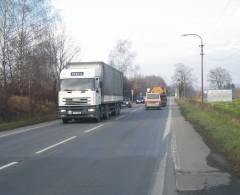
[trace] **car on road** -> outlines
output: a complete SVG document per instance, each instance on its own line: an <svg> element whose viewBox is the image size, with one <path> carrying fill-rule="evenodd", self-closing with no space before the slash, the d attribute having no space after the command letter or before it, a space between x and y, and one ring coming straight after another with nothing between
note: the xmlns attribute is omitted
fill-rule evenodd
<svg viewBox="0 0 240 195"><path fill-rule="evenodd" d="M127 108L131 108L132 106L132 104L129 97L124 97L123 100L122 105L123 109L124 107Z"/></svg>
<svg viewBox="0 0 240 195"><path fill-rule="evenodd" d="M136 104L144 104L144 97L142 96L140 96L136 98Z"/></svg>

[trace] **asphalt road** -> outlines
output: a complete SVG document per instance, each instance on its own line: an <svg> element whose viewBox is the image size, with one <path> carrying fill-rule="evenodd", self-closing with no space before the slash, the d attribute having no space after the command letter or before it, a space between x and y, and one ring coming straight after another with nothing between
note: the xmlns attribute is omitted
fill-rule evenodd
<svg viewBox="0 0 240 195"><path fill-rule="evenodd" d="M176 175L174 163L171 153L172 132L171 127L173 117L171 104L161 110L151 110L145 111L143 105L136 105L132 108L122 110L121 116L115 117L111 117L110 120L99 123L88 122L65 124L63 125L60 120L6 132L0 134L0 194L7 195L60 195L64 194L75 195L159 195L165 194L168 195L182 194L186 193L178 191L176 184Z"/></svg>

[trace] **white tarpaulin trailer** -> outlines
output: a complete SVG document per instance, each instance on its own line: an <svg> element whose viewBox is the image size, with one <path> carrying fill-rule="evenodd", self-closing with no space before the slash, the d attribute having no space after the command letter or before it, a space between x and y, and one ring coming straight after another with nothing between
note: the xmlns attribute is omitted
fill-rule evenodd
<svg viewBox="0 0 240 195"><path fill-rule="evenodd" d="M210 102L231 102L232 100L232 90L208 90L207 93L207 101Z"/></svg>

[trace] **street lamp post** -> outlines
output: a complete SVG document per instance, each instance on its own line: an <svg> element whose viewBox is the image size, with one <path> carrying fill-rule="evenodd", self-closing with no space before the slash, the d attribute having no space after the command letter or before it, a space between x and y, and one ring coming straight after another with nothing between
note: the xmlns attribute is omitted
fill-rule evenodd
<svg viewBox="0 0 240 195"><path fill-rule="evenodd" d="M204 45L203 44L203 40L201 36L197 34L184 34L181 36L195 36L199 38L200 38L201 43L200 48L201 46L201 54L200 52L201 58L201 101L203 104L204 93L203 78L203 55L204 57L203 49Z"/></svg>

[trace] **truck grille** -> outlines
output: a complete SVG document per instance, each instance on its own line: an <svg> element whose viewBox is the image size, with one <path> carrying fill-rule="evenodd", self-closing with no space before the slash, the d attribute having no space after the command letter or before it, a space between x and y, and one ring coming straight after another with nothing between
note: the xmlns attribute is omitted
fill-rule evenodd
<svg viewBox="0 0 240 195"><path fill-rule="evenodd" d="M89 104L91 100L90 97L85 97L87 98L63 98L63 103L64 101L65 105L85 105Z"/></svg>

